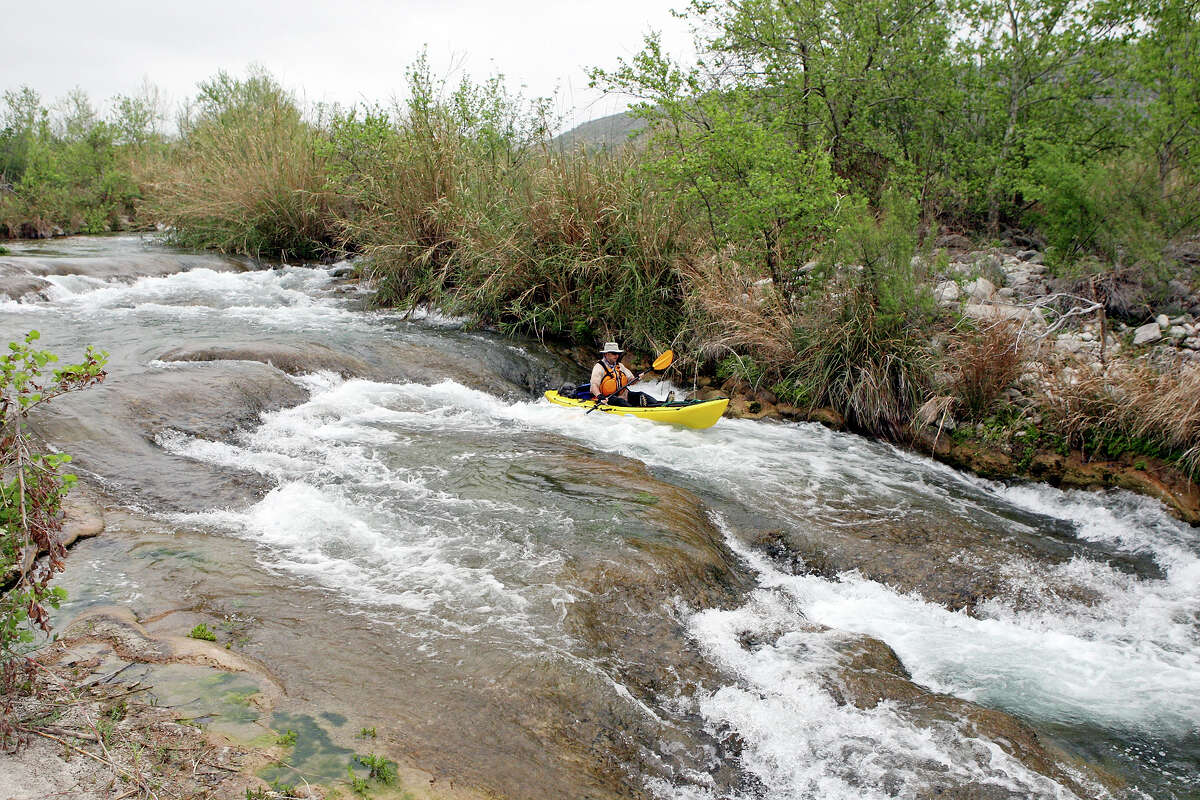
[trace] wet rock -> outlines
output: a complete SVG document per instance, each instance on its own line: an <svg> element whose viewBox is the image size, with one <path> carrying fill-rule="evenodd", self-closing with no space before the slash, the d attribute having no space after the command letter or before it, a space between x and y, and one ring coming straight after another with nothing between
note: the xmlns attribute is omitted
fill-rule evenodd
<svg viewBox="0 0 1200 800"><path fill-rule="evenodd" d="M4 264L0 260L0 294L5 296L14 301L46 301L46 290L52 285L47 281L36 276L20 273L14 274L6 269Z"/></svg>
<svg viewBox="0 0 1200 800"><path fill-rule="evenodd" d="M1098 791L1120 791L1122 781L1083 764L1042 738L1033 728L1009 714L927 689L915 683L894 651L883 642L868 636L829 631L822 637L839 656L837 666L820 676L822 685L836 703L869 711L886 702L888 710L944 748L956 751L959 762L975 761L982 776L996 767L994 747L1033 772L1046 776L1079 797L1094 797ZM925 800L956 798L963 800L1017 800L1029 795L1004 785L1007 781L969 780L946 774L943 764L915 762L905 765L909 773L902 796Z"/></svg>
<svg viewBox="0 0 1200 800"><path fill-rule="evenodd" d="M778 419L782 416L774 404L762 402L756 398L740 395L733 398L725 413L728 417L754 420L769 419Z"/></svg>
<svg viewBox="0 0 1200 800"><path fill-rule="evenodd" d="M197 510L223 506L239 507L254 501L270 487L270 480L256 472L206 464L164 451L160 437L191 436L208 441L229 440L237 431L257 426L263 413L305 402L308 393L278 370L263 364L242 361L187 364L123 379L120 375L89 391L59 397L31 422L40 436L74 457L74 465L105 477L109 488L131 502L181 510Z"/></svg>
<svg viewBox="0 0 1200 800"><path fill-rule="evenodd" d="M944 460L959 467L973 472L983 477L993 479L1010 477L1013 473L1013 460L1008 454L993 447L970 441L954 447Z"/></svg>
<svg viewBox="0 0 1200 800"><path fill-rule="evenodd" d="M973 613L978 604L998 596L1017 606L1029 601L1023 594L1025 574L1008 572L1013 563L1066 561L1073 555L1069 549L1010 537L997 538L992 531L966 523L952 529L915 520L871 520L822 529L766 531L753 538L753 544L768 554L781 569L793 573L812 573L831 580L851 571L904 592L911 592L949 609ZM1080 603L1094 602L1095 593L1083 585L1062 584L1058 591Z"/></svg>
<svg viewBox="0 0 1200 800"><path fill-rule="evenodd" d="M576 453L563 466L562 476L571 491L595 492L599 496L653 496L657 502L637 505L638 512L627 516L611 542L601 549L577 553L571 564L569 582L583 590L575 602L566 605L564 625L575 639L584 642L604 669L595 686L581 687L574 672L561 687L555 684L555 673L539 665L538 674L529 678L538 696L546 698L541 725L556 730L554 737L585 759L599 784L621 797L640 796L640 780L626 768L635 763L648 774L659 774L664 767L706 770L703 765L691 762L688 754L726 747L688 724L672 725L669 735L679 743L663 762L649 763L637 742L656 741L664 735L638 707L612 703L612 679L640 701L658 709L670 700L725 681L674 615L663 615L662 610L680 601L690 608L734 608L741 604L754 582L706 514L703 502L692 493L654 479L640 463L625 459L597 457ZM726 766L713 779L725 786L738 779Z"/></svg>
<svg viewBox="0 0 1200 800"><path fill-rule="evenodd" d="M832 429L840 431L845 429L845 420L843 416L834 409L826 407L823 407L812 410L807 417L808 421L816 422Z"/></svg>
<svg viewBox="0 0 1200 800"><path fill-rule="evenodd" d="M70 492L63 501L62 510L64 516L61 537L64 546L70 546L79 540L94 537L103 532L105 525L103 512L90 490L78 484Z"/></svg>
<svg viewBox="0 0 1200 800"><path fill-rule="evenodd" d="M362 360L318 344L288 345L264 342L256 344L240 344L203 348L179 348L168 351L159 356L159 360L167 362L252 361L270 365L290 375L300 375L323 371L336 373L344 378L363 376L372 371Z"/></svg>

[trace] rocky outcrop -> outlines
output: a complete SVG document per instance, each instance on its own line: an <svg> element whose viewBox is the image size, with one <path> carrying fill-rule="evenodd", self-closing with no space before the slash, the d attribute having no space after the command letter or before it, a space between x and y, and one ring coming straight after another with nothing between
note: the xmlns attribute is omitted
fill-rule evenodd
<svg viewBox="0 0 1200 800"><path fill-rule="evenodd" d="M1111 792L1118 791L1123 784L1114 777L1100 772L1090 765L1085 767L1043 738L1031 727L1009 714L950 696L929 691L914 682L893 650L881 641L865 636L848 636L837 645L845 659L838 670L826 677L826 688L839 702L870 710L887 701L894 712L915 726L933 731L947 727L954 729L961 741L980 739L995 743L1009 756L1038 773L1047 776L1079 797L1092 797L1101 786ZM994 785L942 779L933 774L926 778L928 784L925 796L940 798L1009 798L1009 792Z"/></svg>
<svg viewBox="0 0 1200 800"><path fill-rule="evenodd" d="M1096 490L1122 488L1158 499L1177 517L1193 525L1200 525L1200 487L1170 463L1152 457L1128 454L1117 460L1086 458L1078 450L1064 455L1055 451L1041 449L1031 453L1014 453L1008 443L987 443L971 440L957 442L949 436L926 431L916 441L916 448L951 466L991 479L1030 479L1058 487Z"/></svg>
<svg viewBox="0 0 1200 800"><path fill-rule="evenodd" d="M323 371L336 373L344 378L364 376L371 371L367 364L362 360L319 344L289 345L274 343L247 343L203 348L178 348L167 351L159 356L159 360L166 362L252 361L270 365L290 375L299 375Z"/></svg>

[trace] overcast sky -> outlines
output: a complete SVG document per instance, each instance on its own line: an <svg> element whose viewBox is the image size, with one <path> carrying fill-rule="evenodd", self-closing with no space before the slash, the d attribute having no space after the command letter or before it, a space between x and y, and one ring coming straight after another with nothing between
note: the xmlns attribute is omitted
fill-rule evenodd
<svg viewBox="0 0 1200 800"><path fill-rule="evenodd" d="M243 76L249 64L261 64L283 84L311 102L384 102L404 93L404 71L425 46L436 74L467 74L478 80L500 71L514 90L524 84L528 95L545 96L558 91L560 113L567 117L566 127L624 109L626 101L604 97L586 87L588 67L614 66L618 57L636 54L647 31L660 31L668 51L687 58L691 51L686 23L672 17L669 9L682 7L686 0L498 0L492 3L481 0L342 0L333 3L308 0L126 0L58 0L52 3L0 0L0 90L29 85L49 103L80 86L98 106L117 93L133 94L145 79L161 88L173 107L194 93L196 84L222 69Z"/></svg>

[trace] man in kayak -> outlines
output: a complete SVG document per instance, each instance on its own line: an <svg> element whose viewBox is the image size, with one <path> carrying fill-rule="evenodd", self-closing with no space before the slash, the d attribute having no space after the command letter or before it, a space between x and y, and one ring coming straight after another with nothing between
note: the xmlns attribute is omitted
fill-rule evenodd
<svg viewBox="0 0 1200 800"><path fill-rule="evenodd" d="M593 397L602 399L605 403L615 406L659 406L661 402L644 393L626 388L638 380L629 369L620 363L625 351L621 350L615 341L606 342L600 353L600 359L592 369L590 386Z"/></svg>

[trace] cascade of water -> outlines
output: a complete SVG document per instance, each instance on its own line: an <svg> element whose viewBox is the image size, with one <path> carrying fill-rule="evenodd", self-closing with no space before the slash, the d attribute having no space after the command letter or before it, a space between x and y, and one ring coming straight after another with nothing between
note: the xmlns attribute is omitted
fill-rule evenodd
<svg viewBox="0 0 1200 800"><path fill-rule="evenodd" d="M49 302L0 304L4 336L39 326L52 348L89 341L114 352L114 383L195 370L195 365L157 360L168 348L237 342L312 343L379 365L400 344L403 366L428 355L430 380L370 380L320 372L290 377L307 401L263 413L232 436L213 438L180 423L156 428L153 447L176 462L260 477L269 490L249 503L170 514L170 520L249 542L263 567L343 599L349 609L392 631L414 664L438 672L452 656L476 685L553 661L568 686L593 685L644 726L645 779L663 797L885 797L918 794L933 785L971 785L1011 796L1068 797L1073 790L1031 768L985 736L964 736L960 720L920 721L888 701L866 709L838 701L829 679L846 667L845 643L863 635L887 644L919 687L1014 713L1083 753L1089 741L1161 796L1183 796L1200 763L1200 536L1142 497L991 484L882 445L810 425L771 425L729 420L700 432L572 411L516 396L511 373L537 361L537 354L429 313L423 322L360 310L357 299L332 293L328 271L301 267L234 272L215 262L187 262L185 271L136 277L45 273ZM658 547L662 526L701 525L669 518L678 503L693 517L711 508L727 547L758 584L740 602L716 609L663 599L661 625L679 625L718 681L668 697L626 687L646 653L601 654L581 633L575 617L605 589L590 577ZM966 545L938 552L959 563L994 576L993 592L956 611L859 571L787 570L754 544L754 533L776 528L795 541L847 541L873 528L922 529ZM712 747L732 733L739 737L742 783L716 781ZM670 744L671 729L699 725L686 744ZM106 465L93 459L87 467L104 478ZM1104 793L1079 775L1074 786ZM588 478L572 473L587 462Z"/></svg>

